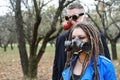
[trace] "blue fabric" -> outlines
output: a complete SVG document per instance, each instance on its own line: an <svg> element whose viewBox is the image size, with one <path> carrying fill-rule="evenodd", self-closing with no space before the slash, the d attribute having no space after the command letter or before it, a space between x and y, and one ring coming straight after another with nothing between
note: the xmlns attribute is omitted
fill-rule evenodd
<svg viewBox="0 0 120 80"><path fill-rule="evenodd" d="M98 62L97 66L98 64L98 69L100 80L116 80L116 76L114 66L111 61L103 56L99 56L98 58ZM91 58L91 61L86 70L81 80L94 80L92 79L93 77L94 71L93 66L93 62ZM70 67L69 67L62 72L62 76L64 80L70 80L70 78L72 74Z"/></svg>
<svg viewBox="0 0 120 80"><path fill-rule="evenodd" d="M54 59L53 68L52 80L60 80L60 79L62 75L62 71L63 71L66 60L66 56L64 44L65 40L68 38L69 34L70 31L68 31L63 34L61 34L57 37L56 42L55 49L56 47L55 51L55 55ZM106 40L103 34L101 32L100 36L101 34L101 39L103 43L105 56L109 59L110 59L110 56L108 48L106 41Z"/></svg>

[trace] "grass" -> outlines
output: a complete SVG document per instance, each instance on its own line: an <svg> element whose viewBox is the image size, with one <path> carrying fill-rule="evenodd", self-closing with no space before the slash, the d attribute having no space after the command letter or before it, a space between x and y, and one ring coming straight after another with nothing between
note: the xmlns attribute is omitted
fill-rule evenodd
<svg viewBox="0 0 120 80"><path fill-rule="evenodd" d="M6 52L4 52L3 48L0 48L0 80L22 80L22 75L23 77L21 66L20 60L19 53L17 46L15 46L13 51L12 49L11 51L10 47L8 47ZM50 46L48 46L47 48L46 46L46 51L43 56L41 60L38 65L38 78L41 80L50 80L52 75L51 72L52 74L52 69L54 56L54 52L55 48ZM27 47L28 49L28 46Z"/></svg>
<svg viewBox="0 0 120 80"><path fill-rule="evenodd" d="M10 47L8 47L6 52L4 52L4 51L1 47L0 50L0 80L22 80L22 75L23 77L21 66L19 55L18 49L16 45L14 48L14 50L11 50ZM52 73L52 69L53 65L54 55L55 47L47 46L46 51L43 56L41 60L38 65L38 76L40 80L51 80ZM114 60L114 61L112 60L114 64L117 75L118 80L120 80L120 57L119 59L120 53L120 44L118 44L117 47L118 56L118 60ZM110 45L109 48L110 50Z"/></svg>

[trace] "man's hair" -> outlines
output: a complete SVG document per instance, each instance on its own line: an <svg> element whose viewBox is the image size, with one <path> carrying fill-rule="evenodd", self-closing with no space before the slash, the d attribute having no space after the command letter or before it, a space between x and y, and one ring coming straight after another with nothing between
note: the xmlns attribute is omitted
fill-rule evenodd
<svg viewBox="0 0 120 80"><path fill-rule="evenodd" d="M73 2L75 3L71 3L67 8L68 9L74 9L75 8L80 9L84 9L84 7L79 3L81 2Z"/></svg>

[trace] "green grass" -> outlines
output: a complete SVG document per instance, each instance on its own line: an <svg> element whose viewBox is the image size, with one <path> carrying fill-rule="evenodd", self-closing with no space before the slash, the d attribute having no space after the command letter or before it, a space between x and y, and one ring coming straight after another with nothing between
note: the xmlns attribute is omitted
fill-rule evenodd
<svg viewBox="0 0 120 80"><path fill-rule="evenodd" d="M1 58L0 63L0 79L3 80L22 80L22 72L20 60L19 53L17 46L16 47L15 45L13 50L10 49L10 47L8 47L6 52L4 52L3 48L0 48L0 60ZM41 80L49 80L51 79L53 62L54 58L55 49L54 45L53 47L51 46L47 46L46 49L45 53L40 61L39 65L37 66L39 66L38 69L39 67L38 72L38 76L40 79ZM118 80L120 80L119 73L120 75L120 57L119 59L120 53L120 44L117 45L118 60L114 60L113 63L114 63L117 74ZM27 50L29 50L29 48L27 45ZM109 44L109 49L111 49L110 46Z"/></svg>
<svg viewBox="0 0 120 80"><path fill-rule="evenodd" d="M10 46L7 47L7 51L5 52L4 53L4 49L0 47L0 54L15 54L19 53L19 51L17 45L15 45L13 50L11 50ZM47 46L45 52L47 52L54 53L55 49L55 47L53 46L49 46L51 45ZM29 53L29 46L27 44L26 48L27 46L27 50ZM40 47L37 48L40 49Z"/></svg>
<svg viewBox="0 0 120 80"><path fill-rule="evenodd" d="M14 49L12 51L9 45L7 48L7 51L5 53L3 48L0 48L0 54L17 54L18 53L18 49L17 46L14 46Z"/></svg>
<svg viewBox="0 0 120 80"><path fill-rule="evenodd" d="M4 50L3 48L0 48L0 54L18 54L19 53L17 45L15 45L13 50L11 50L10 46L7 47L7 51L5 53ZM49 46L51 45L47 46L45 52L52 53L56 52L55 51L55 47L53 46ZM117 55L120 56L120 44L117 44ZM109 43L108 47L109 45L109 50L111 54L111 45ZM29 53L29 46L27 44L26 48L27 46L27 50ZM38 50L40 48L39 46Z"/></svg>
<svg viewBox="0 0 120 80"><path fill-rule="evenodd" d="M17 46L16 47L15 45L13 50L10 49L10 47L8 47L6 52L4 52L3 48L0 48L0 80L22 80L23 74L22 75L22 70L20 60L19 52ZM38 76L40 79L41 80L50 80L51 78L52 73L51 75L52 70L54 53L55 47L48 46L47 45L46 50L40 61L38 65ZM29 47L27 46L27 50L30 50L28 49Z"/></svg>

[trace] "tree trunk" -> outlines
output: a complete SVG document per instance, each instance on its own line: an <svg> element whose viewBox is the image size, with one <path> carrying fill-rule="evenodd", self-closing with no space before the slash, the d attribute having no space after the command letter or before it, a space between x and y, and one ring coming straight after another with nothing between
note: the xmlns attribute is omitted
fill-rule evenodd
<svg viewBox="0 0 120 80"><path fill-rule="evenodd" d="M117 55L116 42L112 40L110 41L111 45L111 48L112 52L111 50L112 54L112 58L113 60L117 60Z"/></svg>
<svg viewBox="0 0 120 80"><path fill-rule="evenodd" d="M54 35L52 38L51 34L52 36L56 29L55 25L56 26L58 19L61 14L62 11L64 7L68 5L70 3L76 0L73 0L69 2L65 5L62 4L64 4L66 0L63 0L59 1L59 5L60 4L53 19L54 19L51 24L50 26L51 28L43 38L43 43L41 47L38 51L38 55L37 52L38 45L40 41L39 39L41 38L38 36L38 29L41 22L41 9L42 9L44 5L40 6L42 7L40 9L37 4L37 0L32 0L34 1L34 5L36 14L36 21L34 25L34 27L32 39L30 43L30 53L29 57L30 56L28 60L28 56L26 48L25 36L24 32L23 19L21 11L21 0L15 0L16 2L15 9L16 7L15 12L16 29L18 42L18 46L20 55L21 62L24 78L24 80L38 80L37 78L37 74L38 64L42 56L45 51L47 43L48 42L54 38Z"/></svg>
<svg viewBox="0 0 120 80"><path fill-rule="evenodd" d="M16 0L16 7L15 16L16 26L16 30L18 43L18 47L21 61L22 69L24 77L26 74L27 76L28 70L28 57L26 47L25 36L23 26L23 21L21 11L21 7L20 3L21 5L21 0Z"/></svg>
<svg viewBox="0 0 120 80"><path fill-rule="evenodd" d="M37 77L37 72L38 66L37 62L36 57L31 57L33 58L29 58L29 64L28 69L28 73L25 77L24 79L27 80L38 80Z"/></svg>

